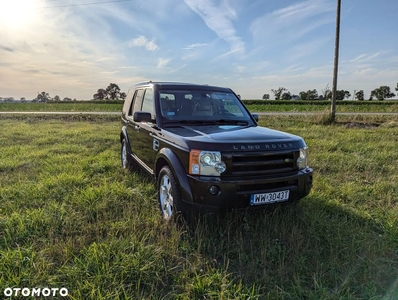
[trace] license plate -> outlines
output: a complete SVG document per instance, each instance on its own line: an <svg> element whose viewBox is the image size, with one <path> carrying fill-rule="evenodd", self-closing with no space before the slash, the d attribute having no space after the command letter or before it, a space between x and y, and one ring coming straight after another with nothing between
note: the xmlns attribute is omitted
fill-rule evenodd
<svg viewBox="0 0 398 300"><path fill-rule="evenodd" d="M250 205L252 206L280 202L287 201L289 198L289 190L284 190L286 191L281 191L268 193L256 194L252 194L250 198Z"/></svg>

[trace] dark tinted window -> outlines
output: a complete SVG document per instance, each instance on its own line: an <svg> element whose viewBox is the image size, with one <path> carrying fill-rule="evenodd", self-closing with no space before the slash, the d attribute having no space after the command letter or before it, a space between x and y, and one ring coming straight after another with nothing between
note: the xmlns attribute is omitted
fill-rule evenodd
<svg viewBox="0 0 398 300"><path fill-rule="evenodd" d="M133 97L131 101L130 99L130 105L128 109L128 115L131 116L132 116L133 107L134 105L134 101L136 97L137 91L135 91L133 96L131 97Z"/></svg>
<svg viewBox="0 0 398 300"><path fill-rule="evenodd" d="M143 95L144 94L144 90L141 89L136 91L133 102L133 111L132 113L136 111L141 111Z"/></svg>
<svg viewBox="0 0 398 300"><path fill-rule="evenodd" d="M123 113L128 113L126 114L130 115L130 113L132 101L134 90L132 89L130 89L125 99L123 107Z"/></svg>
<svg viewBox="0 0 398 300"><path fill-rule="evenodd" d="M247 114L238 98L231 92L224 92L209 90L161 90L159 96L162 115L164 118L172 120L195 120L199 119L212 120L222 119L245 120L249 119L249 115Z"/></svg>

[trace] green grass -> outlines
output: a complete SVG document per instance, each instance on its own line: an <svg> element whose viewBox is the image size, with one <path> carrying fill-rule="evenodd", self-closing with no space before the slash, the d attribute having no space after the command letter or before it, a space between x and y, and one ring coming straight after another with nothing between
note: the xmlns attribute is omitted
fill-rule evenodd
<svg viewBox="0 0 398 300"><path fill-rule="evenodd" d="M98 101L92 102L84 101L75 101L77 102L35 103L0 103L0 112L5 111L70 111L83 112L92 111L96 112L100 111L107 112L120 112L122 109L123 101L118 101L104 102ZM326 110L330 110L330 101L274 101L252 100L244 100L249 110L253 112L321 112ZM336 111L339 112L398 112L398 101L390 101L338 101Z"/></svg>
<svg viewBox="0 0 398 300"><path fill-rule="evenodd" d="M277 209L272 212L232 212L214 216L203 216L194 224L163 223L157 207L156 191L151 180L141 174L130 173L120 168L118 136L121 124L117 116L85 117L50 117L0 116L0 294L8 287L68 287L70 299L387 299L398 298L398 137L398 120L391 117L376 117L338 118L338 124L324 126L318 117L265 117L260 119L261 124L303 136L310 148L310 163L315 171L313 191L296 206Z"/></svg>

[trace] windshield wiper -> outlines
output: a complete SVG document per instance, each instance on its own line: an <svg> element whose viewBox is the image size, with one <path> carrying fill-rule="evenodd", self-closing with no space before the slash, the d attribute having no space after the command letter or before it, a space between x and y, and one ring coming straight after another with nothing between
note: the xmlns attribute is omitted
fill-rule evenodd
<svg viewBox="0 0 398 300"><path fill-rule="evenodd" d="M221 120L216 120L215 122L223 124L227 124L240 125L248 125L248 122L243 120L239 120L223 119L219 119Z"/></svg>

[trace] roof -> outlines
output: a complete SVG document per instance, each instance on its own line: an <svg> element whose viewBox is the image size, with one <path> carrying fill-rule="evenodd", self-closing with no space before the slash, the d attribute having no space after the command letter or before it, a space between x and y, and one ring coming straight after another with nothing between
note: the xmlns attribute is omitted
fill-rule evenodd
<svg viewBox="0 0 398 300"><path fill-rule="evenodd" d="M196 84L192 83L176 82L171 82L151 81L143 81L145 82L140 82L134 85L133 88L141 86L153 85L160 86L167 89L176 88L187 87L189 86L196 89L214 89L219 90L230 91L230 89L228 88L223 87L211 86L207 84Z"/></svg>

